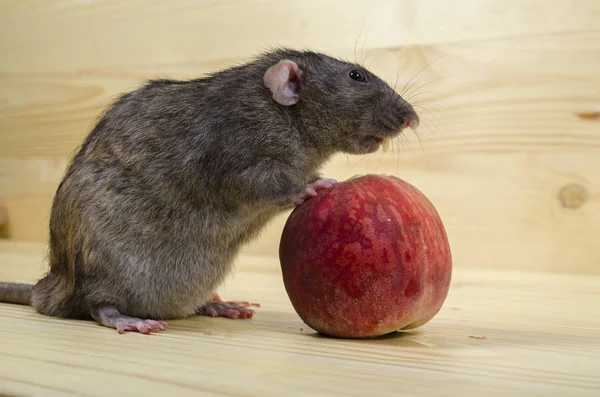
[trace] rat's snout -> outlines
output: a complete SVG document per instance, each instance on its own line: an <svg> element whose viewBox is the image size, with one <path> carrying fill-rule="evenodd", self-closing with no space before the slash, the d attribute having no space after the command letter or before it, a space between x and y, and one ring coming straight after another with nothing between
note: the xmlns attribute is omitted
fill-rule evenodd
<svg viewBox="0 0 600 397"><path fill-rule="evenodd" d="M416 129L420 123L420 119L412 106L400 97L397 96L391 100L383 102L375 110L374 114L376 123L392 133L398 133L407 128Z"/></svg>
<svg viewBox="0 0 600 397"><path fill-rule="evenodd" d="M419 118L417 114L414 110L412 106L405 102L405 107L399 111L398 117L401 121L402 124L401 129L410 128L414 130L418 127L420 122Z"/></svg>
<svg viewBox="0 0 600 397"><path fill-rule="evenodd" d="M394 106L392 107L391 112L396 121L397 119L400 130L407 128L416 129L419 125L420 121L418 116L416 112L412 106L400 96L397 96L395 100Z"/></svg>

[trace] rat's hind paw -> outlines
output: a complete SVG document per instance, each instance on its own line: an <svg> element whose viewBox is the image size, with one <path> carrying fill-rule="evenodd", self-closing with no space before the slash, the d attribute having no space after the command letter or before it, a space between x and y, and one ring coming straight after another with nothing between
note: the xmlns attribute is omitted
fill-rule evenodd
<svg viewBox="0 0 600 397"><path fill-rule="evenodd" d="M91 314L94 319L104 326L117 329L118 333L122 334L126 331L136 331L145 334L149 334L153 332L163 331L166 327L166 322L147 319L141 319L122 315L118 310L112 307L104 307L92 310Z"/></svg>
<svg viewBox="0 0 600 397"><path fill-rule="evenodd" d="M320 179L306 186L302 192L298 195L295 201L295 205L300 205L307 199L311 197L317 196L317 191L323 189L328 189L338 182L334 179L326 178L328 179Z"/></svg>
<svg viewBox="0 0 600 397"><path fill-rule="evenodd" d="M123 333L126 331L136 331L145 334L149 334L153 332L157 332L162 331L166 328L166 322L162 321L158 321L146 319L144 320L141 319L123 316L120 321L117 321L116 328L119 333Z"/></svg>
<svg viewBox="0 0 600 397"><path fill-rule="evenodd" d="M220 297L218 293L214 292L212 295L212 302L221 303L223 303L236 306L241 306L245 308L253 306L256 307L260 307L260 303L253 303L246 301L223 301Z"/></svg>
<svg viewBox="0 0 600 397"><path fill-rule="evenodd" d="M226 317L232 319L248 319L253 317L254 310L241 306L224 303L209 302L198 310L198 314L203 315L214 317Z"/></svg>
<svg viewBox="0 0 600 397"><path fill-rule="evenodd" d="M212 301L208 302L199 308L197 312L200 315L215 317L226 317L232 319L251 319L255 311L247 308L250 306L260 306L257 304L246 302L223 302L218 295L219 294L214 293Z"/></svg>

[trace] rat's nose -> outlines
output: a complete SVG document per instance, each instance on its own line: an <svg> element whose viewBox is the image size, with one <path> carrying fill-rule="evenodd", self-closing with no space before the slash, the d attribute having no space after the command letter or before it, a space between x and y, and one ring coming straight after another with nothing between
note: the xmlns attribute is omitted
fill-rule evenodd
<svg viewBox="0 0 600 397"><path fill-rule="evenodd" d="M420 123L420 120L417 114L411 106L410 111L407 112L405 111L402 117L403 121L403 124L402 129L409 128L414 130L417 129Z"/></svg>
<svg viewBox="0 0 600 397"><path fill-rule="evenodd" d="M406 128L416 129L420 125L420 120L417 114L411 105L403 101L397 105L394 112L394 116L398 121L398 125L400 125L402 130Z"/></svg>

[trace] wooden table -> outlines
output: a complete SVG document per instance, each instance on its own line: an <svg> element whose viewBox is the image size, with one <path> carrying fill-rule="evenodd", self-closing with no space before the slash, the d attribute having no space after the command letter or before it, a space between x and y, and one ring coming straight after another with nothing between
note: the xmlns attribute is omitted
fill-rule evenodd
<svg viewBox="0 0 600 397"><path fill-rule="evenodd" d="M466 269L455 268L452 288L443 309L430 323L413 332L396 334L376 340L354 341L320 337L305 325L294 312L283 288L276 258L247 256L240 259L236 272L219 292L226 299L242 299L260 302L262 306L251 321L198 317L170 322L166 332L149 336L131 333L122 335L91 322L59 320L38 315L29 307L1 304L0 309L0 395L21 396L292 396L600 396L600 277ZM2 243L0 247L0 278L9 281L33 281L44 269L42 245Z"/></svg>

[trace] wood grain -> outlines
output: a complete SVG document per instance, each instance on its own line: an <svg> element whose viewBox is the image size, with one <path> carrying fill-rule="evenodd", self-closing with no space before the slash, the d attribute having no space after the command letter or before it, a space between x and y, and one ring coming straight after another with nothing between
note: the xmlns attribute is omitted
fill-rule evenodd
<svg viewBox="0 0 600 397"><path fill-rule="evenodd" d="M557 2L551 7L541 0L529 0L519 4L506 0L461 2L459 8L443 0L356 2L306 0L301 8L292 2L262 1L127 1L7 1L0 3L0 52L10 55L0 65L0 203L7 211L8 222L4 232L14 239L45 241L51 198L70 158L98 116L119 93L133 89L150 77L192 78L245 59L273 45L305 46L350 59L359 59L391 83L415 105L424 121L416 136L409 134L394 143L394 151L363 157L337 156L323 171L329 176L344 179L357 173L378 172L399 175L423 190L439 209L449 233L457 266L582 272L600 274L600 246L596 243L600 216L600 120L592 116L600 111L600 5L597 1ZM245 252L276 255L279 236L286 214L275 220Z"/></svg>
<svg viewBox="0 0 600 397"><path fill-rule="evenodd" d="M238 269L219 292L224 298L250 300L262 303L253 320L243 321L197 317L170 322L166 332L151 336L117 333L92 322L63 320L38 315L29 307L0 304L0 393L27 396L103 396L117 392L119 396L157 395L200 396L440 396L592 396L600 393L600 333L599 276L567 275L491 269L456 269L449 295L441 311L431 322L413 332L392 335L375 340L353 341L320 337L302 322L293 310L283 287L277 261L271 256L245 255L238 262ZM41 273L43 246L35 243L0 243L1 278L12 281L34 281Z"/></svg>

